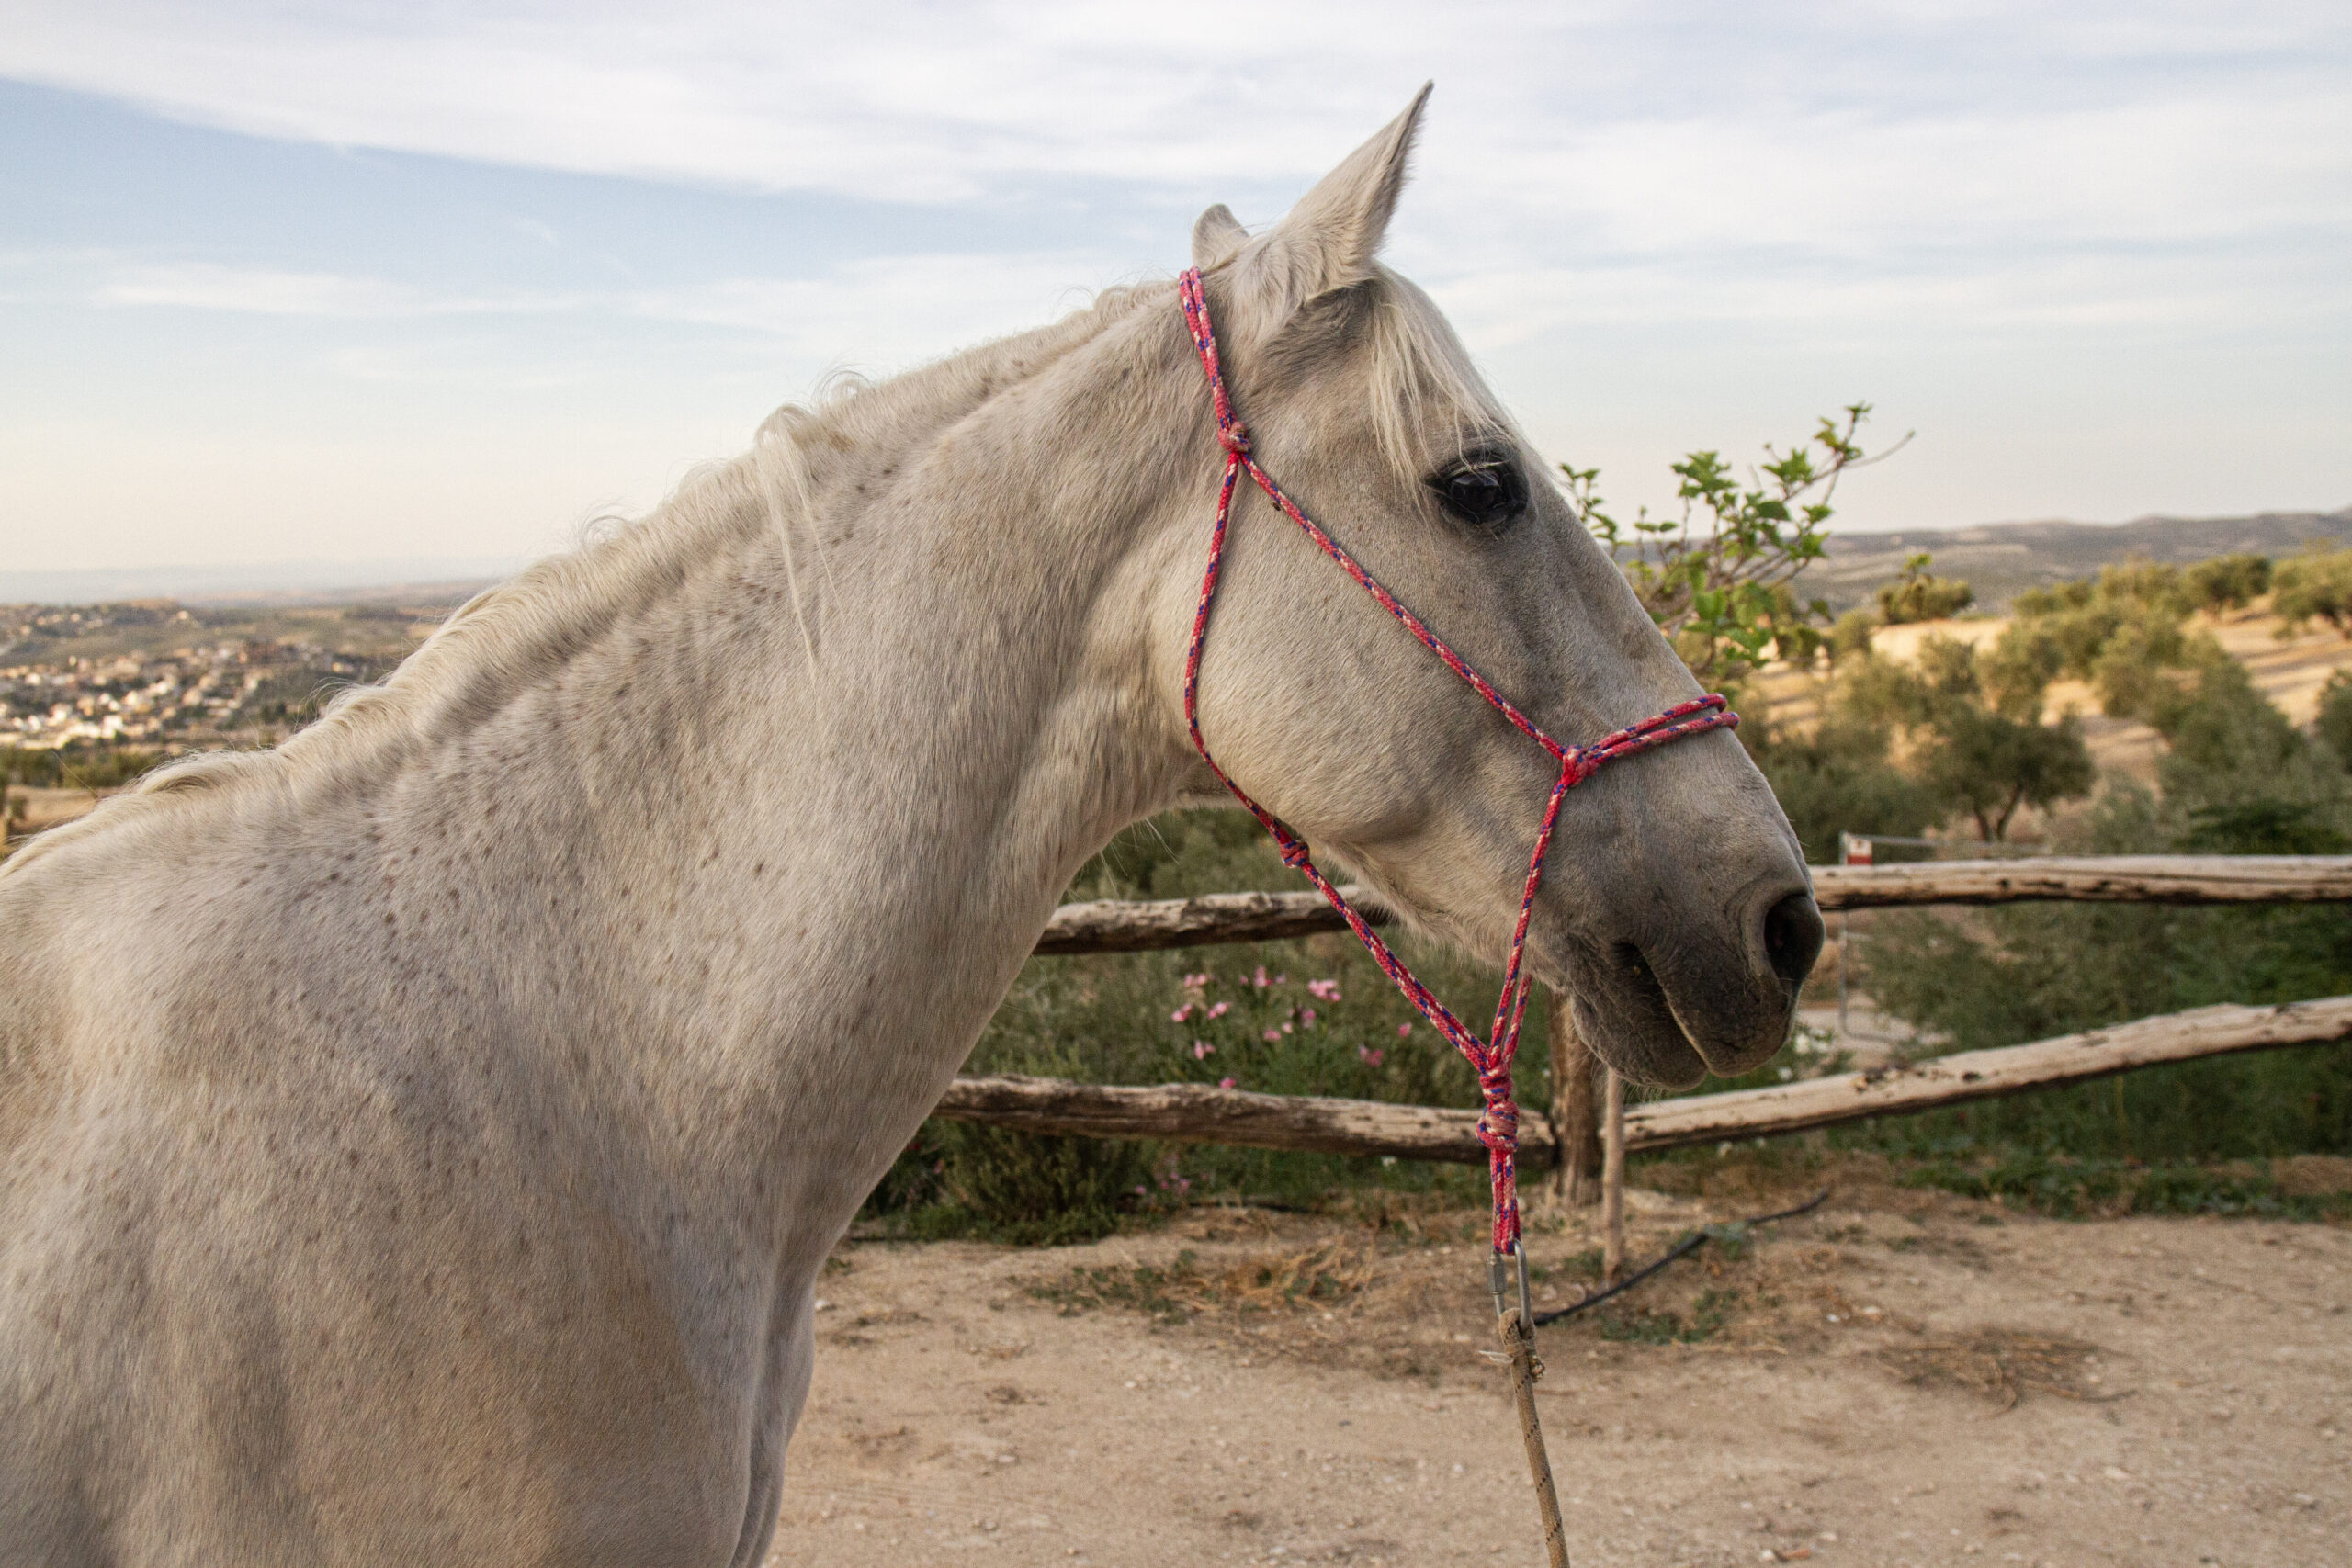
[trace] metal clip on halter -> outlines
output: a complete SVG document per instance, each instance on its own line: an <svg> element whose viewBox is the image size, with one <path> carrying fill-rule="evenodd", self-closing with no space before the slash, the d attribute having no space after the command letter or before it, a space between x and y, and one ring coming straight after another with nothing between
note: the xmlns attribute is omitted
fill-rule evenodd
<svg viewBox="0 0 2352 1568"><path fill-rule="evenodd" d="M1509 1308L1508 1292L1511 1263L1515 1263L1520 1325L1531 1332L1535 1322L1532 1303L1529 1269L1523 1244L1515 1238L1506 1252L1492 1252L1489 1261L1489 1280L1497 1318L1502 1318Z"/></svg>

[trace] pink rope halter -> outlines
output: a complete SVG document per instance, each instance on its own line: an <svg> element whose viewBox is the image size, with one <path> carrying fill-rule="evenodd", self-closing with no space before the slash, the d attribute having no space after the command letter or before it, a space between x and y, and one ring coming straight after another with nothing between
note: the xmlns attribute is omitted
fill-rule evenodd
<svg viewBox="0 0 2352 1568"><path fill-rule="evenodd" d="M1521 1231L1514 1176L1518 1117L1511 1075L1528 991L1521 960L1532 911L1565 794L1610 761L1708 730L1736 727L1738 721L1722 694L1708 694L1581 747L1557 742L1521 712L1300 509L1254 460L1246 427L1235 413L1223 375L1200 271L1188 268L1179 279L1181 305L1212 393L1218 439L1227 455L1208 555L1184 665L1183 704L1192 741L1214 773L1274 839L1284 863L1300 871L1339 912L1389 979L1475 1069L1485 1107L1477 1132L1489 1155L1493 1205L1492 1246L1498 1256L1515 1249ZM1492 1028L1484 1042L1457 1019L1415 976L1314 863L1306 842L1238 786L1216 761L1203 738L1197 710L1198 675L1239 474L1245 471L1276 506L1416 638L1561 765L1533 845Z"/></svg>

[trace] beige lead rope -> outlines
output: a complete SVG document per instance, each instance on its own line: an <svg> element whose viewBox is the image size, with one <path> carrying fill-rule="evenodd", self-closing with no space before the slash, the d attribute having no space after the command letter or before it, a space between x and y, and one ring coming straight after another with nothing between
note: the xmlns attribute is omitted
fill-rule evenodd
<svg viewBox="0 0 2352 1568"><path fill-rule="evenodd" d="M1498 1330L1508 1355L1529 1470L1543 1525L1550 1568L1570 1568L1562 1519L1534 1397L1534 1385L1544 1368L1534 1353L1532 1331L1512 1307L1498 1321Z"/></svg>
<svg viewBox="0 0 2352 1568"><path fill-rule="evenodd" d="M1570 1568L1563 1523L1535 1400L1535 1384L1545 1370L1535 1353L1526 1261L1523 1249L1515 1245L1512 1251L1517 1269L1517 1301L1511 1302L1506 1292L1508 1267L1500 1255L1491 1260L1490 1275L1498 1313L1498 1330L1503 1348L1501 1359L1509 1365L1529 1472L1544 1529L1549 1568Z"/></svg>

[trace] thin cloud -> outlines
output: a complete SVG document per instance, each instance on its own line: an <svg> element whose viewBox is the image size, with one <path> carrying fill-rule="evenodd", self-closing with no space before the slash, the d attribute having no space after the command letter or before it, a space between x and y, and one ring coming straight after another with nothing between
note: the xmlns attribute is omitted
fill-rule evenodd
<svg viewBox="0 0 2352 1568"><path fill-rule="evenodd" d="M487 308L482 302L435 298L414 288L371 278L197 263L126 268L94 290L91 302L106 306L188 309L253 314L344 319L369 319L469 312Z"/></svg>
<svg viewBox="0 0 2352 1568"><path fill-rule="evenodd" d="M176 310L362 321L442 317L585 315L726 329L764 335L787 354L812 358L852 356L872 365L899 366L934 356L975 337L1017 332L1085 302L1091 296L1072 279L1108 276L1115 263L1100 254L1049 252L871 257L804 276L736 276L668 288L479 294L440 292L376 277L202 263L116 266L86 297L100 307Z"/></svg>
<svg viewBox="0 0 2352 1568"><path fill-rule="evenodd" d="M819 357L850 355L870 365L897 367L936 356L974 339L1024 330L1086 302L1090 295L1073 280L1109 277L1116 263L1100 254L1057 252L876 257L841 266L820 276L803 277L736 277L688 288L633 294L620 303L628 312L641 318L741 329L771 334L794 353Z"/></svg>
<svg viewBox="0 0 2352 1568"><path fill-rule="evenodd" d="M119 97L194 122L292 140L441 154L532 166L924 202L977 202L1012 180L1087 177L1183 188L1308 177L1396 109L1424 74L1442 83L1424 166L1463 202L1574 209L1629 236L1723 235L1869 210L1894 224L2023 209L2104 225L2195 216L2177 198L2202 195L2220 212L2345 188L2352 114L2341 87L2352 28L2320 6L2233 7L2232 27L2150 6L1921 6L1859 18L1836 6L1706 8L1498 4L1448 14L1406 4L1198 5L1174 28L1157 11L1120 6L634 6L607 1L452 7L183 6L94 2L17 16L0 36L0 73Z"/></svg>
<svg viewBox="0 0 2352 1568"><path fill-rule="evenodd" d="M1679 446L1784 430L1794 403L1866 395L1922 441L1852 493L1891 525L2032 513L2342 503L2352 283L2352 12L2339 5L1932 0L1901 6L1480 3L1204 1L1175 15L1122 5L639 6L615 0L491 0L469 6L85 0L14 9L0 28L0 74L136 107L134 141L190 176L303 182L299 200L251 183L167 232L131 192L64 188L115 170L103 135L84 162L26 155L23 183L54 217L17 220L0 281L25 363L24 418L89 410L113 449L153 434L177 468L174 525L246 529L259 506L297 532L345 457L381 526L431 514L468 539L496 496L547 518L588 492L650 497L682 455L727 450L773 402L844 362L884 371L1051 318L1140 267L1180 265L1190 215L1215 199L1263 224L1433 76L1440 87L1388 254L1431 288L1541 442L1653 477ZM119 479L90 489L72 446L31 442L5 473L0 513L137 533L161 514ZM311 147L427 155L422 160L266 153L217 129ZM225 327L254 346L232 364L216 353ZM376 203L409 203L390 244Z"/></svg>

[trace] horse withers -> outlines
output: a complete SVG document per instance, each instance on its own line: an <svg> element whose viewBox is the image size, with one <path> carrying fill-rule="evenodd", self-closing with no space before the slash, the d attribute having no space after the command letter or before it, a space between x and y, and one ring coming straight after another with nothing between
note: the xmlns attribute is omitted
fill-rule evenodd
<svg viewBox="0 0 2352 1568"><path fill-rule="evenodd" d="M827 1252L974 1043L1076 868L1125 823L1222 792L1186 737L1182 671L1220 444L1171 284L1113 291L1065 321L771 420L751 454L696 476L643 523L475 599L379 687L356 691L276 751L187 760L17 853L0 888L0 1564L754 1563L773 1535L786 1448L811 1375L811 1286ZM1351 551L1551 735L1586 740L1699 694L1602 550L1578 528L1427 295L1375 261L1422 107L1420 99L1261 234L1212 208L1193 234L1230 383L1260 458ZM1208 742L1236 782L1424 931L1499 959L1555 766L1274 514L1243 497L1198 694ZM1527 940L1531 972L1573 995L1583 1033L1628 1076L1666 1085L1752 1067L1779 1047L1821 933L1793 835L1736 739L1715 732L1615 764L1568 794Z"/></svg>

